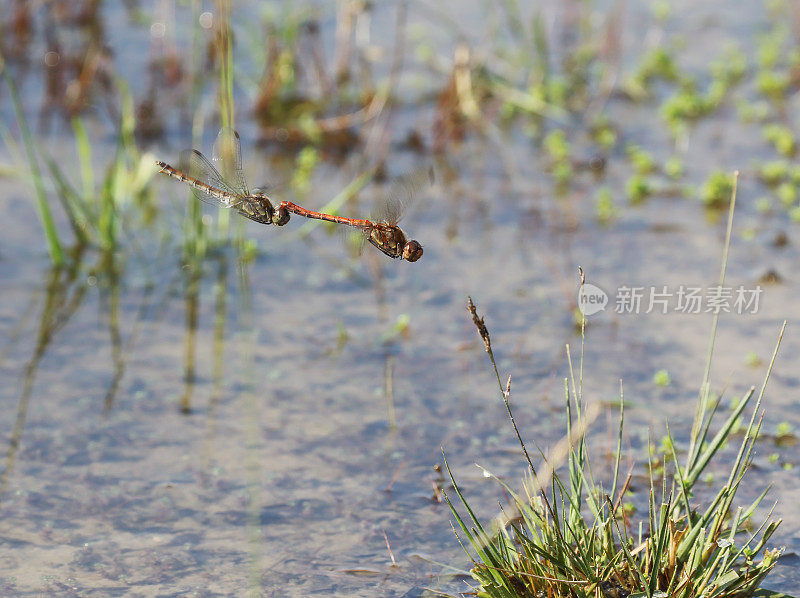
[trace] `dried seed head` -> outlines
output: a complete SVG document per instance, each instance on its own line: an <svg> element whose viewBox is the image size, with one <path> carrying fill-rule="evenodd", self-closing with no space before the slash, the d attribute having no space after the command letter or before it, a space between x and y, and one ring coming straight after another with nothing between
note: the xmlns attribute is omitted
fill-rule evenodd
<svg viewBox="0 0 800 598"><path fill-rule="evenodd" d="M480 335L484 342L486 351L491 353L491 344L489 332L484 322L484 318L478 316L476 308L470 296L468 296L468 305L467 307L478 330Z"/></svg>

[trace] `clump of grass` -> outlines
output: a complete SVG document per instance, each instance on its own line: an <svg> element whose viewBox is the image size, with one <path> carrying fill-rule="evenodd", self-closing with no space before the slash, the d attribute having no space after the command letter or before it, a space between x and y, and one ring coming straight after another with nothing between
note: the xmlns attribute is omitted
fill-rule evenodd
<svg viewBox="0 0 800 598"><path fill-rule="evenodd" d="M672 132L676 134L688 127L690 123L710 114L716 108L713 99L700 93L691 86L688 86L684 89L680 90L663 102L660 110L663 118Z"/></svg>
<svg viewBox="0 0 800 598"><path fill-rule="evenodd" d="M672 179L680 179L683 175L685 170L681 158L677 156L672 156L664 163L664 171L667 176Z"/></svg>
<svg viewBox="0 0 800 598"><path fill-rule="evenodd" d="M577 384L568 346L569 378L564 378L567 436L536 470L510 408L511 378L503 385L494 357L488 329L470 297L467 307L489 356L506 410L523 453L528 471L520 494L485 470L486 475L495 479L510 497L512 511L504 509L490 529L482 523L469 504L445 460L455 494L466 512L463 516L449 496L444 494L458 527L457 535L473 565L470 573L479 585L474 594L488 598L534 596L587 598L602 596L693 598L703 597L738 598L753 596L776 563L783 549L767 549L767 543L781 522L768 519L755 529L753 515L765 496L766 488L748 507L732 509L733 501L753 458L753 450L761 430L760 406L785 328L784 323L749 421L745 426L744 410L756 395L754 386L737 402L718 431L712 437L710 429L721 400L712 395L708 381L719 313L714 316L706 367L683 465L678 462L679 447L668 427L658 446L648 443L649 494L647 518L636 526L628 518L635 510L625 500L630 494L631 471L623 480L620 475L624 422L624 397L620 387L618 436L609 490L593 476L585 430L597 414L597 406L583 407L583 332L586 320L582 320L581 355ZM735 434L741 434L738 451L726 480L705 506L691 504L697 482L712 484L714 479L707 466L732 441ZM732 228L735 178L719 285L723 285ZM566 475L556 470L566 461ZM761 589L760 596L777 596Z"/></svg>
<svg viewBox="0 0 800 598"><path fill-rule="evenodd" d="M766 121L770 115L770 107L768 102L764 101L754 101L740 100L737 104L737 110L742 121L748 123L757 123Z"/></svg>
<svg viewBox="0 0 800 598"><path fill-rule="evenodd" d="M655 171L656 167L656 162L651 153L636 145L631 144L627 146L626 151L628 158L636 173L640 175L646 175Z"/></svg>
<svg viewBox="0 0 800 598"><path fill-rule="evenodd" d="M756 79L756 84L758 89L761 94L777 102L782 102L792 81L787 73L765 70L759 72Z"/></svg>
<svg viewBox="0 0 800 598"><path fill-rule="evenodd" d="M774 123L765 126L763 131L764 139L772 144L778 152L784 156L789 157L795 154L797 148L793 133L788 127Z"/></svg>
<svg viewBox="0 0 800 598"><path fill-rule="evenodd" d="M671 377L667 370L662 369L657 371L654 375L653 380L654 384L664 387L670 385L671 381Z"/></svg>
<svg viewBox="0 0 800 598"><path fill-rule="evenodd" d="M791 176L791 166L787 160L775 160L761 164L758 170L758 175L765 184L769 186L776 186Z"/></svg>
<svg viewBox="0 0 800 598"><path fill-rule="evenodd" d="M577 385L570 360L571 381L566 378L567 436L560 453L544 458L544 466L537 471L518 430L509 403L511 389L510 380L503 386L493 355L489 331L470 298L467 306L489 355L505 406L529 468L521 494L484 470L501 485L510 498L512 510L504 510L489 528L474 513L445 460L454 491L466 512L464 516L445 493L460 532L459 540L473 563L470 573L479 585L474 594L484 597L550 596L585 598L600 596L739 597L752 596L779 558L782 549L766 549L766 544L781 521L766 521L744 539L739 537L753 528L752 515L766 494L766 489L748 507L732 510L732 502L752 459L753 449L762 425L757 413L776 356L783 330L729 475L708 505L701 508L690 503L696 483L712 479L706 471L710 462L730 440L737 422L756 393L752 387L712 438L709 431L720 400L710 397L705 382L685 464L678 466L678 449L669 429L658 447L650 445L648 515L637 527L627 519L634 509L623 502L630 492L631 472L624 480L619 476L623 437L623 398L620 390L619 432L610 492L593 478L584 430L596 414L582 405L582 364ZM560 459L566 458L568 474L562 476L556 470Z"/></svg>
<svg viewBox="0 0 800 598"><path fill-rule="evenodd" d="M657 80L675 83L681 79L682 74L672 51L666 47L660 46L649 51L642 55L636 71L633 75L626 80L624 87L629 96L635 99L644 99L652 96L652 85Z"/></svg>
<svg viewBox="0 0 800 598"><path fill-rule="evenodd" d="M679 81L679 89L662 103L660 112L668 127L676 137L683 136L694 122L713 113L723 102L733 87L743 79L747 72L747 57L736 47L726 49L722 56L710 62L709 71L711 79L705 92L698 90L695 82L691 77L683 76Z"/></svg>
<svg viewBox="0 0 800 598"><path fill-rule="evenodd" d="M591 133L592 137L596 144L604 151L611 151L617 143L618 135L613 125L607 117L602 117L592 126Z"/></svg>
<svg viewBox="0 0 800 598"><path fill-rule="evenodd" d="M782 204L788 208L790 208L796 203L797 197L797 188L793 183L787 182L779 184L775 191L776 195L780 200Z"/></svg>
<svg viewBox="0 0 800 598"><path fill-rule="evenodd" d="M123 82L117 84L122 103L118 128L118 136L114 153L99 184L88 133L80 117L74 117L72 121L80 184L72 183L67 171L50 154L46 147L31 135L25 115L13 82L5 70L4 76L10 91L30 170L30 179L33 185L40 217L52 262L56 265L63 265L70 256L63 248L64 242L56 226L46 184L50 184L58 199L69 224L77 246L112 252L118 248L118 238L122 218L136 214L145 225L153 221L155 208L147 200L148 196L147 184L152 175L152 158L137 149L134 137L135 119L132 97ZM124 210L135 202L137 210ZM40 160L45 165L45 172L39 167Z"/></svg>
<svg viewBox="0 0 800 598"><path fill-rule="evenodd" d="M559 186L566 185L572 177L573 171L570 161L571 147L564 131L560 129L556 129L544 137L543 145L552 162L552 173Z"/></svg>
<svg viewBox="0 0 800 598"><path fill-rule="evenodd" d="M653 193L653 188L651 183L648 178L640 174L635 174L630 177L626 183L626 194L632 204L639 204Z"/></svg>
<svg viewBox="0 0 800 598"><path fill-rule="evenodd" d="M595 211L597 219L601 222L606 223L610 222L618 215L619 211L614 201L613 195L608 187L600 187L596 193L596 204Z"/></svg>
<svg viewBox="0 0 800 598"><path fill-rule="evenodd" d="M713 81L722 86L729 87L743 80L747 73L748 66L746 54L739 48L735 46L729 46L724 52L722 56L711 61L710 66L710 71Z"/></svg>
<svg viewBox="0 0 800 598"><path fill-rule="evenodd" d="M711 173L700 191L701 199L706 206L713 208L719 208L724 206L726 201L730 197L734 187L734 179L730 174L723 171L716 171Z"/></svg>

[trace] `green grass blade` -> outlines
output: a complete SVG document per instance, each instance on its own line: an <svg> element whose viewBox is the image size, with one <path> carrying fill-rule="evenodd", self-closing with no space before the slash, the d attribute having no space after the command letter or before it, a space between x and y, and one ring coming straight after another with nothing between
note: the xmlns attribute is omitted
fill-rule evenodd
<svg viewBox="0 0 800 598"><path fill-rule="evenodd" d="M71 121L75 138L81 176L83 198L88 199L94 196L95 192L95 177L92 158L91 145L86 128L81 118L75 117Z"/></svg>
<svg viewBox="0 0 800 598"><path fill-rule="evenodd" d="M51 260L56 265L64 264L64 254L61 242L55 225L37 160L32 139L17 90L1 58L0 67L3 71L3 76L11 97L27 156L37 200L37 207L45 235Z"/></svg>
<svg viewBox="0 0 800 598"><path fill-rule="evenodd" d="M691 489L705 469L710 461L723 445L729 436L738 418L751 399L754 393L754 388L751 387L749 391L732 412L722 427L710 442L704 451L698 455L694 464L691 470L687 470L686 477L687 489Z"/></svg>
<svg viewBox="0 0 800 598"><path fill-rule="evenodd" d="M690 464L701 449L698 439L698 434L704 413L707 400L709 395L710 373L717 328L720 313L716 312L713 317L706 362L701 386L701 390L691 436L687 460L687 472L690 468ZM738 171L735 171L729 209L725 241L718 285L722 287L724 283L732 232L732 228L735 209L738 178Z"/></svg>

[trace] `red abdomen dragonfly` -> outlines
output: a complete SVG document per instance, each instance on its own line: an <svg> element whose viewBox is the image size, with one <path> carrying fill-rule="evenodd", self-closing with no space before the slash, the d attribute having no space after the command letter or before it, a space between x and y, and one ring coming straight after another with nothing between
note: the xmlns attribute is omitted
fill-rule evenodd
<svg viewBox="0 0 800 598"><path fill-rule="evenodd" d="M191 186L195 196L205 202L235 210L242 215L256 222L281 226L287 223L290 217L289 211L284 208L275 209L268 196L261 192L249 192L242 169L241 145L238 133L231 129L224 128L219 131L213 150L213 165L202 153L195 149L182 151L179 158L181 164L185 164L186 172L161 161L156 162L160 172L186 183ZM230 177L224 177L214 163L222 170L230 173ZM229 168L222 168L227 164Z"/></svg>
<svg viewBox="0 0 800 598"><path fill-rule="evenodd" d="M359 229L363 235L362 240L370 243L386 255L394 259L401 258L413 263L422 257L423 249L419 242L408 238L397 224L422 190L433 182L433 169L424 169L393 181L388 192L372 212L369 219L358 219L312 211L291 202L284 201L279 204L277 211L285 210L300 216L341 224Z"/></svg>

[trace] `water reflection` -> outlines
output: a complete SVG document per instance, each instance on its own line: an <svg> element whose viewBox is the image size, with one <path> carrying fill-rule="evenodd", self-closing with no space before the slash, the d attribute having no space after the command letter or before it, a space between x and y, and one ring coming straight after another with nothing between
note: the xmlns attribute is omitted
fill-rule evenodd
<svg viewBox="0 0 800 598"><path fill-rule="evenodd" d="M184 359L184 390L180 400L180 411L185 414L190 414L193 393L196 380L196 337L198 322L199 298L199 291L201 276L201 264L192 264L184 267L184 292L185 314Z"/></svg>
<svg viewBox="0 0 800 598"><path fill-rule="evenodd" d="M0 502L8 487L9 479L14 470L17 456L25 427L29 404L37 373L41 362L56 335L69 321L83 301L89 286L81 268L84 251L84 246L76 246L69 253L69 258L65 264L51 267L46 276L44 284L44 302L40 316L34 351L22 373L22 388L18 399L15 419L4 461L3 471L0 475Z"/></svg>

